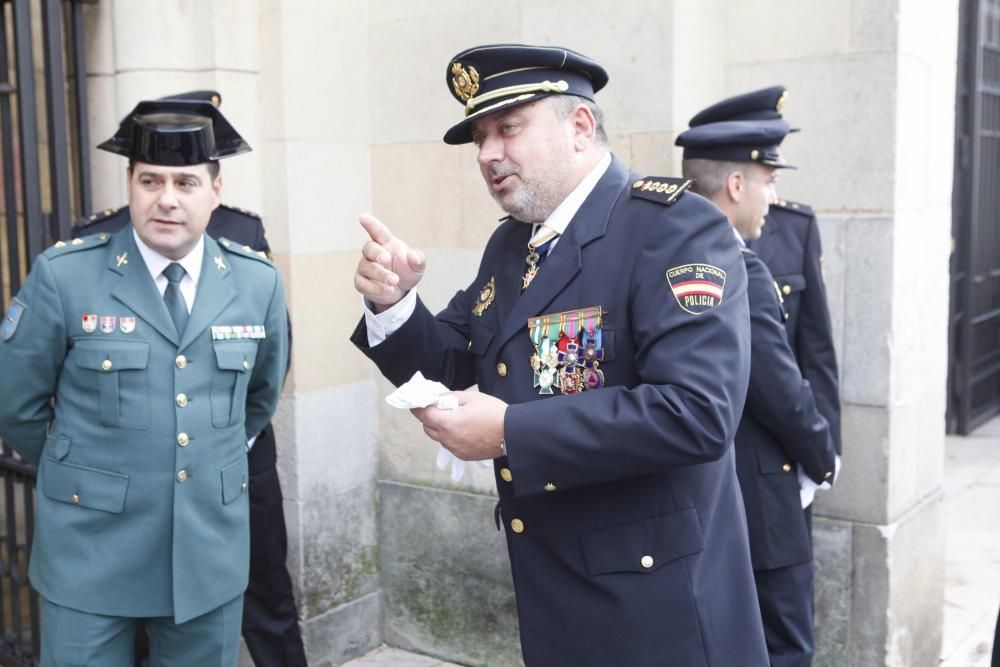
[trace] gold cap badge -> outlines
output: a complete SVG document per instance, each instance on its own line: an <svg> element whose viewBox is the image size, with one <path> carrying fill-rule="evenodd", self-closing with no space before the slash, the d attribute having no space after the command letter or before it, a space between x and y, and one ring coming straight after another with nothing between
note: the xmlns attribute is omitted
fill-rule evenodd
<svg viewBox="0 0 1000 667"><path fill-rule="evenodd" d="M781 112L787 101L788 93L787 90L782 92L777 101L775 107L775 111Z"/></svg>
<svg viewBox="0 0 1000 667"><path fill-rule="evenodd" d="M451 66L452 79L451 81L453 89L462 102L466 102L478 92L479 88L479 74L475 68L470 65L467 71L460 63L456 62Z"/></svg>

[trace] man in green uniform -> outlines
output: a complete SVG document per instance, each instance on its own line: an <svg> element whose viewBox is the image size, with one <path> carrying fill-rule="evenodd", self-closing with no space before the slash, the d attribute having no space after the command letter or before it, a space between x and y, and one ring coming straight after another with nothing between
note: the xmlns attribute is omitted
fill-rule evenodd
<svg viewBox="0 0 1000 667"><path fill-rule="evenodd" d="M242 603L249 568L247 440L260 432L277 405L286 367L287 331L283 289L279 274L267 259L248 248L204 234L212 212L219 204L222 182L216 161L250 149L213 105L156 101L140 103L114 137L100 147L130 157L127 178L131 225L121 231L58 244L40 255L0 327L0 363L6 379L0 386L0 436L24 458L38 465L37 520L28 574L42 598L42 665L130 665L135 622L146 618L153 665L233 666L237 659Z"/></svg>

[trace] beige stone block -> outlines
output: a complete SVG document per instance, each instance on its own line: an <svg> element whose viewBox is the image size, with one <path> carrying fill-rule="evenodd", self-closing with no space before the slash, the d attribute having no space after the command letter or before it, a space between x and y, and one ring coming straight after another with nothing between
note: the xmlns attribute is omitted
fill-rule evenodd
<svg viewBox="0 0 1000 667"><path fill-rule="evenodd" d="M597 100L606 114L609 131L616 133L653 132L668 130L673 126L673 52L674 28L672 22L671 3L659 3L634 11L622 11L622 6L597 0L560 0L552 2L525 2L521 10L521 34L527 43L555 44L576 50L594 59L605 67L610 77L607 87L597 95Z"/></svg>
<svg viewBox="0 0 1000 667"><path fill-rule="evenodd" d="M116 127L119 120L132 111L138 102L194 90L212 89L216 85L215 70L203 70L197 71L176 69L162 71L153 68L149 69L120 71L116 77L116 104L117 112L115 122Z"/></svg>
<svg viewBox="0 0 1000 667"><path fill-rule="evenodd" d="M675 134L664 132L660 133L638 133L630 135L630 144L631 160L628 166L634 171L642 175L651 175L673 177L680 177L681 173L675 164L679 164L682 152L681 148L674 146Z"/></svg>
<svg viewBox="0 0 1000 667"><path fill-rule="evenodd" d="M119 118L116 110L115 77L101 75L87 77L88 120L91 142L89 157L92 201L95 211L123 205L127 198L125 187L127 161L120 156L104 151L95 149L96 145L111 137L118 128Z"/></svg>
<svg viewBox="0 0 1000 667"><path fill-rule="evenodd" d="M215 67L212 3L189 0L167 0L156 4L142 0L118 0L112 4L115 57L117 71L151 70L206 70Z"/></svg>
<svg viewBox="0 0 1000 667"><path fill-rule="evenodd" d="M265 215L263 189L262 190L264 155L262 150L263 138L261 123L261 104L258 90L259 77L256 73L225 70L216 70L213 90L219 91L223 101L220 109L227 119L245 139L252 149L249 153L245 153L222 162L222 171L224 184L223 201Z"/></svg>
<svg viewBox="0 0 1000 667"><path fill-rule="evenodd" d="M786 0L757 0L753 2L726 2L725 37L723 41L725 60L730 63L790 60L844 53L848 51L851 40L851 12L849 3L793 2ZM893 31L894 25L881 25L882 31Z"/></svg>
<svg viewBox="0 0 1000 667"><path fill-rule="evenodd" d="M475 159L475 148L471 146L456 147L436 142L413 144L377 145L372 148L372 196L374 205L372 212L391 228L394 234L412 246L420 248L444 248L451 247L482 248L495 229L497 220L505 215L489 195Z"/></svg>
<svg viewBox="0 0 1000 667"><path fill-rule="evenodd" d="M360 295L353 289L353 277L358 257L355 252L298 253L290 258L286 286L290 286L288 303L293 325L294 345L293 368L295 372L294 390L298 393L314 391L369 379L373 374L371 362L350 344L349 337L361 317Z"/></svg>
<svg viewBox="0 0 1000 667"><path fill-rule="evenodd" d="M115 65L113 19L113 9L110 3L83 4L84 19L86 63L86 71L88 75L112 75L116 69Z"/></svg>
<svg viewBox="0 0 1000 667"><path fill-rule="evenodd" d="M282 134L275 135L292 141L367 142L370 134L369 67L359 55L368 52L368 36L364 16L338 17L320 9L321 5L337 3L311 3L317 10L284 12L283 18L281 85L284 105Z"/></svg>
<svg viewBox="0 0 1000 667"><path fill-rule="evenodd" d="M849 18L848 48L852 51L895 51L899 38L898 9L900 2L887 2L883 0L850 0L846 5ZM941 18L938 12L925 12L930 16ZM936 38L941 38L943 34L938 34Z"/></svg>
<svg viewBox="0 0 1000 667"><path fill-rule="evenodd" d="M283 142L263 141L259 148L262 164L262 185L260 189L262 200L262 210L269 243L274 253L288 254L290 246L289 209L289 196L287 176L287 145Z"/></svg>
<svg viewBox="0 0 1000 667"><path fill-rule="evenodd" d="M211 27L213 38L213 64L215 68L244 72L255 72L259 69L258 53L260 8L258 0L215 0L210 4L211 16Z"/></svg>
<svg viewBox="0 0 1000 667"><path fill-rule="evenodd" d="M284 147L287 224L289 231L289 248L292 253L321 253L360 249L363 241L363 231L357 223L359 214L371 210L370 187L370 160L369 147L362 143L311 141L287 142Z"/></svg>
<svg viewBox="0 0 1000 667"><path fill-rule="evenodd" d="M373 142L378 143L419 142L440 141L447 128L463 119L463 106L450 94L445 73L453 55L474 45L524 40L509 5L494 3L462 3L450 1L407 7L399 1L374 3L368 50L371 119Z"/></svg>
<svg viewBox="0 0 1000 667"><path fill-rule="evenodd" d="M676 134L687 128L689 119L697 112L724 97L725 69L725 59L720 56L720 42L728 38L725 34L726 18L729 3L724 0L697 1L688 0L673 3L673 71L674 81L672 101L673 108L671 128Z"/></svg>
<svg viewBox="0 0 1000 667"><path fill-rule="evenodd" d="M326 493L340 494L374 481L376 477L377 455L375 444L376 402L384 403L373 389L371 380L341 385L317 391L299 391L295 398L295 460L299 488L301 492L313 488L322 488Z"/></svg>
<svg viewBox="0 0 1000 667"><path fill-rule="evenodd" d="M842 407L842 434L843 446L842 467L836 483L832 490L818 493L813 508L817 516L848 520L878 525L888 522L887 499L889 494L890 412L884 408L858 406L845 403Z"/></svg>
<svg viewBox="0 0 1000 667"><path fill-rule="evenodd" d="M895 205L896 144L891 141L896 129L896 59L894 54L873 54L727 66L726 91L731 95L781 82L790 89L789 103L782 112L791 124L803 131L788 137L782 147L786 159L800 168L799 173L782 175L803 200L824 211L890 211ZM850 133L844 130L844 118L863 118L866 122L852 124Z"/></svg>
<svg viewBox="0 0 1000 667"><path fill-rule="evenodd" d="M894 404L890 412L890 431L887 475L890 482L888 486L888 515L893 521L902 516L922 500L935 493L940 493L943 478L945 454L944 420L945 406L944 382L933 386L929 381L922 395L911 400Z"/></svg>

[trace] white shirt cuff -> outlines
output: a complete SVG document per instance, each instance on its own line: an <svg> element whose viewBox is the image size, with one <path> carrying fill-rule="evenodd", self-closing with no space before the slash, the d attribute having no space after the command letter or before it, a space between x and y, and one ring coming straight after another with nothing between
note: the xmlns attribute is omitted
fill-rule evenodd
<svg viewBox="0 0 1000 667"><path fill-rule="evenodd" d="M255 436L247 440L247 451L249 452L252 448L258 436Z"/></svg>
<svg viewBox="0 0 1000 667"><path fill-rule="evenodd" d="M415 290L410 290L401 300L385 311L376 314L367 299L362 298L362 305L364 312L369 347L377 346L402 327L412 315L415 310L417 300Z"/></svg>

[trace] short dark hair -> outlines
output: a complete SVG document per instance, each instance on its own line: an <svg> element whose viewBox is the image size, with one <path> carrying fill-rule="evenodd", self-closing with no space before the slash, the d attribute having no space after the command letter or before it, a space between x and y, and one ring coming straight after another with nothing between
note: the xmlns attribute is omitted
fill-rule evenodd
<svg viewBox="0 0 1000 667"><path fill-rule="evenodd" d="M608 137L604 127L604 115L602 109L593 101L580 96L564 94L550 95L548 99L557 116L561 120L566 120L577 107L582 104L590 110L595 119L595 139L598 144L604 146L608 145Z"/></svg>
<svg viewBox="0 0 1000 667"><path fill-rule="evenodd" d="M221 166L220 162L216 160L212 160L204 163L213 182L219 175L221 171ZM128 170L130 174L134 169L135 160L130 158L128 162Z"/></svg>

